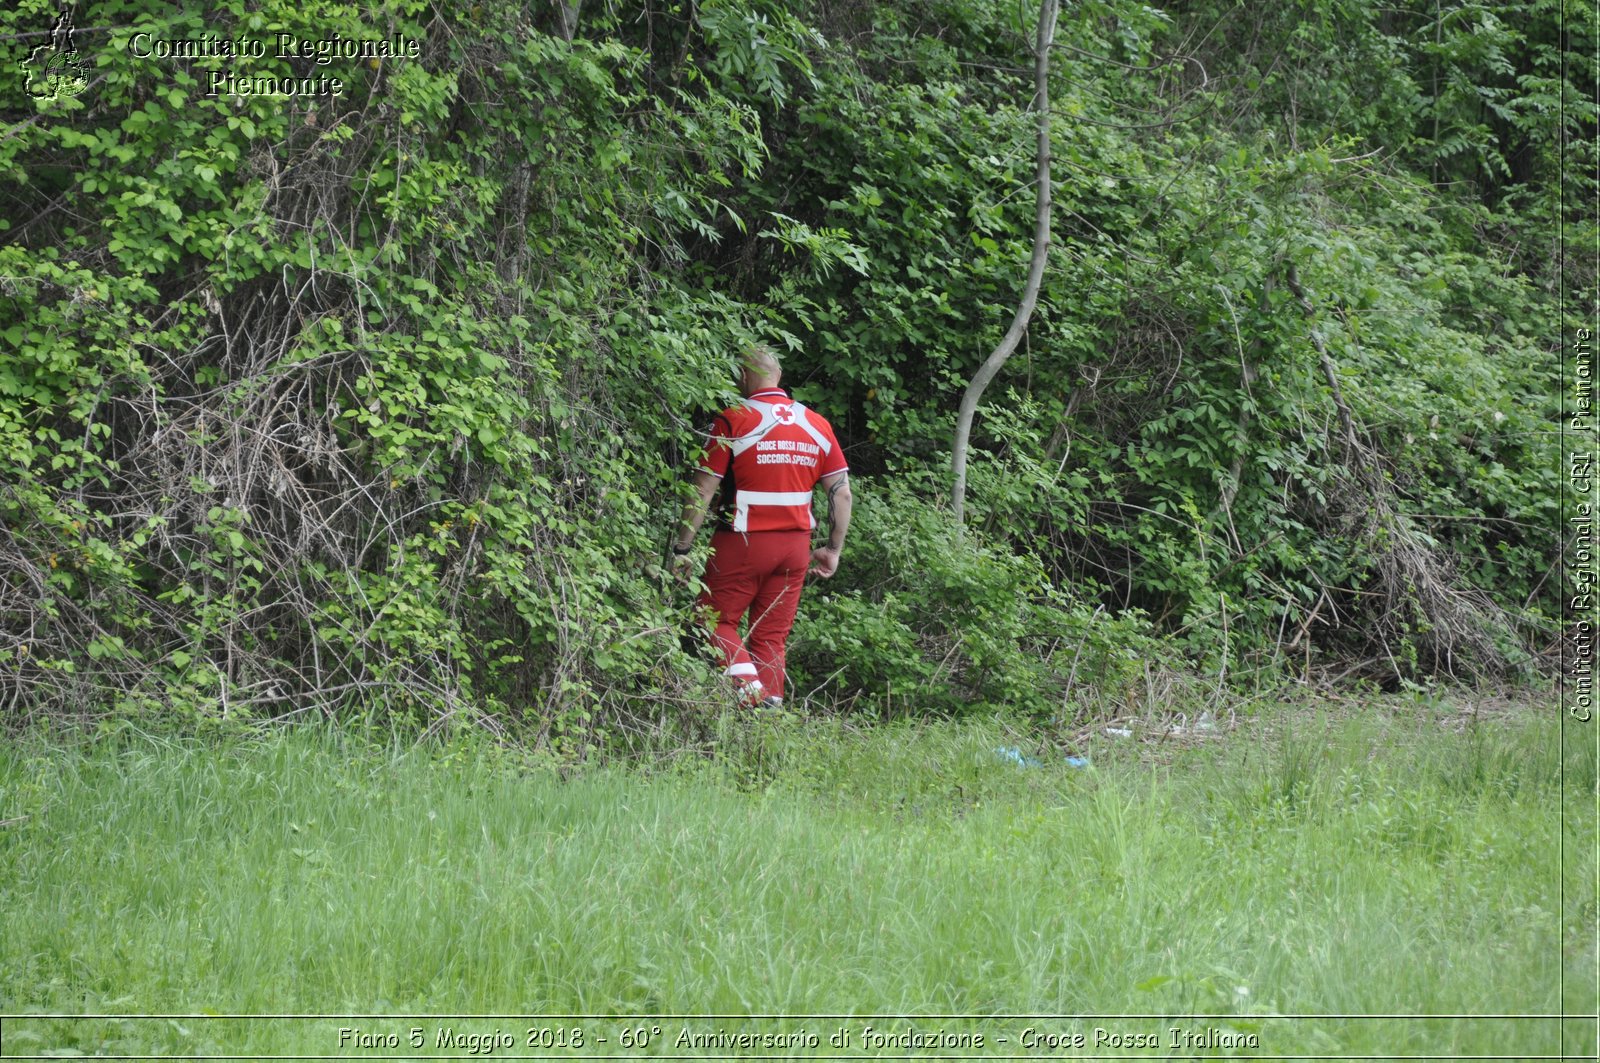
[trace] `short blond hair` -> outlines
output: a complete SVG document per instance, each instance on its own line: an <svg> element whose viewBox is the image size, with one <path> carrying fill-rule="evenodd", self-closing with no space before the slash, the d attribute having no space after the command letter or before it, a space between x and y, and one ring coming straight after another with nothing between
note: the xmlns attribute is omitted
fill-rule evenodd
<svg viewBox="0 0 1600 1063"><path fill-rule="evenodd" d="M756 375L775 384L781 379L782 365L778 356L767 344L757 344L750 347L742 357L742 364Z"/></svg>

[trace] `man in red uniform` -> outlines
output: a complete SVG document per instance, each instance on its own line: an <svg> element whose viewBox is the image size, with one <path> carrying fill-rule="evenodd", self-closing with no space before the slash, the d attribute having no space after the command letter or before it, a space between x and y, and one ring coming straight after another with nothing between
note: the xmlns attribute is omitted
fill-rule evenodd
<svg viewBox="0 0 1600 1063"><path fill-rule="evenodd" d="M740 380L742 403L717 415L695 477L698 498L686 506L673 550L675 568L687 576L688 555L714 495L720 490L719 520L699 602L716 619L712 637L746 705L780 706L785 688L785 644L793 625L806 573L829 579L836 571L851 515L852 500L846 462L831 427L821 416L792 400L779 386L782 368L771 350L758 346L745 357ZM828 493L829 527L825 543L812 550L812 492L819 479ZM738 626L748 612L750 625L743 641Z"/></svg>

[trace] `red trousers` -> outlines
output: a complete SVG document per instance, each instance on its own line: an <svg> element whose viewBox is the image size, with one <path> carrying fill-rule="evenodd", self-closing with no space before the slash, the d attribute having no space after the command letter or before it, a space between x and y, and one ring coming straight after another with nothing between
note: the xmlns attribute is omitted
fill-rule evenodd
<svg viewBox="0 0 1600 1063"><path fill-rule="evenodd" d="M711 609L715 623L712 640L724 657L727 674L743 685L758 679L766 696L785 696L785 645L794 623L811 552L809 531L741 532L719 530L712 537L713 552L704 578L707 586L698 603ZM741 641L738 624L749 613L747 637Z"/></svg>

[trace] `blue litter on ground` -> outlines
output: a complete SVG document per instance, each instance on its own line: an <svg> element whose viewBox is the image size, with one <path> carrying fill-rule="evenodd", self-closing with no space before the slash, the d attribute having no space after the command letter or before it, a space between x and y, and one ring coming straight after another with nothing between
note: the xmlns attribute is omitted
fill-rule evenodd
<svg viewBox="0 0 1600 1063"><path fill-rule="evenodd" d="M1036 758L1026 755L1017 747L1002 746L996 748L994 752L999 757L1023 768L1031 768L1043 766L1043 762ZM1084 768L1090 766L1089 758L1067 754L1063 759L1068 766L1076 768Z"/></svg>
<svg viewBox="0 0 1600 1063"><path fill-rule="evenodd" d="M1041 766L1041 762L1035 758L1026 756L1016 747L1001 746L996 748L995 753L1002 758L1012 762L1021 767L1036 767Z"/></svg>

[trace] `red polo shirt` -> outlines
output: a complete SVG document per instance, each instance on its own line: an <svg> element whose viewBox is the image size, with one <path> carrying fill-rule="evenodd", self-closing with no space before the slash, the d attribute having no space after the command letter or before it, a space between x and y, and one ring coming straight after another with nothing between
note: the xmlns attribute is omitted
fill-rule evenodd
<svg viewBox="0 0 1600 1063"><path fill-rule="evenodd" d="M830 425L821 416L789 398L783 390L774 388L757 392L717 416L699 467L723 479L720 524L739 532L809 530L816 526L811 507L812 492L819 478L847 471L847 464Z"/></svg>

